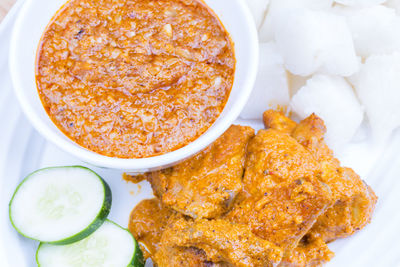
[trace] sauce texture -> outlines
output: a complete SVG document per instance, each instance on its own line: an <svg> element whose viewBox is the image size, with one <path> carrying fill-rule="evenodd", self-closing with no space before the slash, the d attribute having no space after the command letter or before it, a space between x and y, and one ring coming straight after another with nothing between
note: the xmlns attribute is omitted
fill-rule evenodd
<svg viewBox="0 0 400 267"><path fill-rule="evenodd" d="M222 111L227 101L233 84L235 67L234 47L229 35L217 17L203 2L191 0L70 0L55 16L44 33L38 52L36 77L39 94L47 113L60 130L78 144L94 152L111 157L126 158L141 158L159 155L178 149L193 141L206 131L215 121Z"/></svg>

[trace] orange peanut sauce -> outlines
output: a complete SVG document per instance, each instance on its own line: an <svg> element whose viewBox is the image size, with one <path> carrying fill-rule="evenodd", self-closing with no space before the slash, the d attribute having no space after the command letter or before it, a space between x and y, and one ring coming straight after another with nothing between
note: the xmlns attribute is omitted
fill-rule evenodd
<svg viewBox="0 0 400 267"><path fill-rule="evenodd" d="M38 90L42 103L51 119L62 132L79 145L102 155L121 158L140 158L156 156L178 149L195 140L213 124L222 111L228 99L233 84L235 69L234 45L224 27L215 14L202 2L195 0L71 0L56 14L43 35L38 51L36 77Z"/></svg>

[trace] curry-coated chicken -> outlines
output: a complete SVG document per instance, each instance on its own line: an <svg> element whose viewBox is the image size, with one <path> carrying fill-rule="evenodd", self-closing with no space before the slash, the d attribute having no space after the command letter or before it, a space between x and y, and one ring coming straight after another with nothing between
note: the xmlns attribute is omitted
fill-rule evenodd
<svg viewBox="0 0 400 267"><path fill-rule="evenodd" d="M370 221L377 198L369 186L364 183L352 169L340 166L339 162L325 143L323 137L326 130L322 120L313 114L298 124L277 111L269 110L264 113L264 122L267 129L261 130L255 135L252 127L232 126L211 145L198 154L171 168L144 175L150 181L157 199L143 201L132 210L129 228L145 252L145 257L151 257L156 265L161 267L178 266L188 267L201 266L227 267L236 266L258 266L305 267L320 266L334 256L326 244L338 238L347 237L362 228Z"/></svg>
<svg viewBox="0 0 400 267"><path fill-rule="evenodd" d="M220 262L216 263L207 260L207 256L203 250L193 247L182 247L166 245L162 245L154 257L155 258L154 265L162 267L178 267L176 266L185 267L231 267L234 266L224 262Z"/></svg>
<svg viewBox="0 0 400 267"><path fill-rule="evenodd" d="M212 266L216 267L229 266L275 266L281 261L282 255L282 250L278 247L269 242L254 235L246 225L235 224L223 219L209 220L204 219L194 220L183 216L166 207L157 199L151 199L140 202L131 213L129 225L129 229L134 235L144 252L145 258L151 257L156 265L161 266L184 266L188 267L203 266Z"/></svg>
<svg viewBox="0 0 400 267"><path fill-rule="evenodd" d="M325 242L320 237L316 237L307 235L302 238L297 247L287 256L283 258L278 267L309 267L320 266L324 263L329 261L333 257L334 253L330 250Z"/></svg>
<svg viewBox="0 0 400 267"><path fill-rule="evenodd" d="M158 265L163 261L165 256L169 258L169 255L164 255L163 247L172 248L196 248L204 251L208 261L221 264L226 263L232 266L246 267L259 266L275 266L282 260L282 250L270 242L258 237L252 233L246 225L235 224L223 219L212 219L214 220L201 219L195 220L181 216L167 227L162 235L161 242L161 255L158 251L154 257Z"/></svg>
<svg viewBox="0 0 400 267"><path fill-rule="evenodd" d="M154 198L152 199L147 199L140 202L132 211L130 215L129 225L129 229L139 243L145 259L153 257L160 247L160 241L162 233L170 220L176 212L164 206L158 198Z"/></svg>
<svg viewBox="0 0 400 267"><path fill-rule="evenodd" d="M351 235L364 227L370 222L377 199L376 195L372 190L352 169L340 166L340 162L334 157L333 153L326 144L323 139L326 129L322 120L314 114L305 119L298 124L282 114L273 110L268 110L263 114L264 123L267 128L278 129L291 135L312 154L321 166L322 172L320 179L330 187L335 203L323 214L318 219L309 232L304 238L308 240L317 240L321 247L322 253L312 253L313 250L307 250L309 253L299 253L299 251L306 251L298 246L288 258L283 260L284 266L317 266L329 260L332 255L327 247L323 246L322 242L329 242Z"/></svg>
<svg viewBox="0 0 400 267"><path fill-rule="evenodd" d="M285 127L285 131L289 133L312 154L320 165L322 170L320 179L330 187L335 203L326 213L319 217L312 230L316 232L326 242L334 241L336 239L346 237L363 228L370 220L377 200L376 196L372 190L352 169L340 166L340 162L334 156L333 152L326 144L323 139L326 129L323 121L317 115L313 114L296 125L294 122L280 113L272 110L269 110L264 113L264 122L267 128L283 128L278 124L291 127ZM285 121L282 123L277 123L280 121Z"/></svg>
<svg viewBox="0 0 400 267"><path fill-rule="evenodd" d="M193 157L165 170L150 173L146 175L152 186L155 194L162 200L163 204L179 212L194 218L215 218L227 211L231 206L235 198L242 188L242 179L244 168L246 149L248 141L254 136L254 130L249 127L233 125L218 139L204 150Z"/></svg>
<svg viewBox="0 0 400 267"><path fill-rule="evenodd" d="M243 190L226 218L234 222L248 225L254 234L262 238L270 241L282 248L287 255L298 243L313 225L317 219L332 203L330 191L328 187L319 180L320 170L319 165L308 151L289 135L274 129L260 130L250 142L248 148L245 174L243 180Z"/></svg>
<svg viewBox="0 0 400 267"><path fill-rule="evenodd" d="M154 198L141 201L131 212L129 224L129 229L139 244L143 253L144 258L147 259L151 257L155 264L159 266L208 267L219 267L220 265L208 261L205 252L197 248L186 248L184 247L161 245L161 238L164 231L168 226L176 221L178 217L175 211L164 206L159 199ZM157 252L157 260L155 257Z"/></svg>

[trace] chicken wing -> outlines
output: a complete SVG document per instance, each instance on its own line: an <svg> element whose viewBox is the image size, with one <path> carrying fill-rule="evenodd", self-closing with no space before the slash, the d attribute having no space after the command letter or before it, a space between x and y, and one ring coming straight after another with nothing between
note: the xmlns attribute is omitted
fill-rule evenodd
<svg viewBox="0 0 400 267"><path fill-rule="evenodd" d="M156 195L162 200L163 204L179 212L194 218L214 218L227 211L238 193L242 188L241 180L243 175L246 149L248 141L254 136L254 130L249 127L233 125L219 138L212 144L204 150L195 156L173 167L163 170L147 174L147 178L150 182Z"/></svg>
<svg viewBox="0 0 400 267"><path fill-rule="evenodd" d="M260 130L256 136L249 142L245 174L243 180L244 188L232 209L226 216L231 221L247 225L258 236L275 244L284 249L285 255L295 248L300 240L308 231L319 217L332 203L329 189L319 179L320 169L318 164L309 152L288 134L273 129L268 130Z"/></svg>

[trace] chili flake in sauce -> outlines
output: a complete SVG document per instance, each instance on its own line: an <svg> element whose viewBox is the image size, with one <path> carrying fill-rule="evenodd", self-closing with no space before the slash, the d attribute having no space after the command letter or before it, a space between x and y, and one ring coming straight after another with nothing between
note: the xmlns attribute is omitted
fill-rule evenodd
<svg viewBox="0 0 400 267"><path fill-rule="evenodd" d="M223 110L228 98L233 84L235 68L235 61L233 44L227 32L217 17L204 3L197 0L70 0L56 15L44 33L38 52L36 79L39 93L43 104L53 122L71 139L83 147L106 156L125 158L144 158L162 154L178 149L195 140L211 126Z"/></svg>

